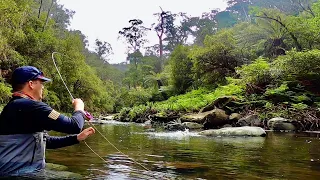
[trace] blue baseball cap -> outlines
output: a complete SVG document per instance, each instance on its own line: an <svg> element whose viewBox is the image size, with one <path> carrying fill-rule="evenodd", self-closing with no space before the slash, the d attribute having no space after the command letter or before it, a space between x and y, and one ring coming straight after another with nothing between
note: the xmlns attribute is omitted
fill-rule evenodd
<svg viewBox="0 0 320 180"><path fill-rule="evenodd" d="M23 66L14 70L13 74L12 75L12 84L22 84L31 80L34 80L39 79L45 82L51 81L51 79L44 77L44 74L40 70L35 67L31 66Z"/></svg>

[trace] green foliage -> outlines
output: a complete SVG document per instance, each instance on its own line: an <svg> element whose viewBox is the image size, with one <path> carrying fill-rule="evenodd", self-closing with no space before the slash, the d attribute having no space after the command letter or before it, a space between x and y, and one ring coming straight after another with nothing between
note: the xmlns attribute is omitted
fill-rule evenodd
<svg viewBox="0 0 320 180"><path fill-rule="evenodd" d="M270 83L271 80L270 65L265 58L257 58L253 63L246 65L244 65L240 67L236 67L236 71L239 76L243 79L243 83L251 83L257 85Z"/></svg>
<svg viewBox="0 0 320 180"><path fill-rule="evenodd" d="M286 83L284 83L279 86L280 87L274 86L276 87L271 87L267 88L264 94L267 98L271 100L276 104L277 104L284 101L290 101L290 97L292 96L294 92L290 91Z"/></svg>
<svg viewBox="0 0 320 180"><path fill-rule="evenodd" d="M45 102L46 102L50 103L51 107L57 110L60 110L61 106L61 102L59 98L55 92L53 91L47 91L47 89L44 93Z"/></svg>
<svg viewBox="0 0 320 180"><path fill-rule="evenodd" d="M272 112L266 115L288 115L287 106L296 111L306 109L306 105L313 105L316 95L319 91L318 84L320 77L320 50L319 28L320 22L320 5L319 1L310 6L308 1L284 1L268 0L264 1L258 0L230 0L226 11L213 10L204 14L200 17L190 17L183 13L177 14L166 12L163 42L164 48L169 55L168 59L157 57L159 46L155 45L153 51L149 51L144 55L140 51L146 41L145 34L149 29L144 27L140 19L129 20L130 26L122 29L119 33L130 45L133 53L128 54L129 64L123 65L125 70L121 72L103 60L102 56L109 53L111 49L106 43L99 41L97 47L98 54L85 49L88 44L85 36L79 31L70 31L66 29L74 13L55 2L46 21L48 10L51 4L48 0L44 2L39 14L39 2L30 0L21 1L13 0L3 0L0 4L0 63L1 67L0 100L4 104L10 96L10 88L7 84L11 73L16 67L23 65L33 65L44 71L46 75L53 79L52 83L46 84L45 95L45 101L53 107L63 112L72 110L70 98L54 68L51 59L51 53L55 51L64 54L56 56L57 65L72 94L83 99L88 110L100 113L120 111L121 107L132 107L121 110L121 114L128 113L131 119L142 115L153 107L157 112L177 111L190 112L197 111L218 98L224 96L236 96L238 100L247 102L258 101L264 102L263 106ZM198 46L185 46L188 35L193 35ZM248 85L260 90L259 94L247 92ZM159 23L155 29L159 34L162 30ZM180 19L180 24L175 24L174 19ZM250 5L254 7L249 14ZM148 105L148 101L155 102Z"/></svg>
<svg viewBox="0 0 320 180"><path fill-rule="evenodd" d="M315 104L319 111L320 106L320 102L315 102Z"/></svg>
<svg viewBox="0 0 320 180"><path fill-rule="evenodd" d="M233 84L229 84L227 85L218 87L215 91L211 92L209 91L211 90L200 88L202 89L194 90L192 91L183 95L175 96L170 98L166 101L161 102L159 103L155 103L155 108L158 109L167 110L184 111L188 112L197 111L199 110L213 101L221 97L226 96L232 96L234 95L238 97L238 99L241 99L244 91L244 87L240 85Z"/></svg>
<svg viewBox="0 0 320 180"><path fill-rule="evenodd" d="M320 77L320 50L314 50L303 52L290 51L286 53L288 54L284 56L280 56L273 62L272 69L272 73L275 78L280 78L283 80L291 80L295 79L302 80L319 79Z"/></svg>
<svg viewBox="0 0 320 180"><path fill-rule="evenodd" d="M264 120L268 120L272 118L277 117L290 118L290 111L288 109L284 108L282 108L284 107L280 105L278 106L273 106L269 108L266 109L266 111L263 111L259 113L259 118Z"/></svg>
<svg viewBox="0 0 320 180"><path fill-rule="evenodd" d="M115 67L101 60L99 56L95 53L86 50L84 51L85 59L86 63L92 67L99 78L103 81L107 81L111 80L115 85L121 85L124 77L124 72L119 70Z"/></svg>
<svg viewBox="0 0 320 180"><path fill-rule="evenodd" d="M144 44L147 41L144 37L149 29L143 26L143 21L139 19L131 19L133 20L129 20L130 26L128 27L122 28L122 31L119 31L119 39L120 37L122 38L131 46L127 47L134 53L140 49Z"/></svg>
<svg viewBox="0 0 320 180"><path fill-rule="evenodd" d="M190 92L183 95L174 96L165 101L157 103L155 103L154 108L160 111L166 111L170 110L177 111L183 111L190 112L199 110L200 108L204 106L208 103L205 98L205 94L210 92L209 90L205 89L197 89L199 90L194 90Z"/></svg>
<svg viewBox="0 0 320 180"><path fill-rule="evenodd" d="M296 110L303 110L308 108L308 105L301 103L297 103L299 104L291 104L293 109Z"/></svg>
<svg viewBox="0 0 320 180"><path fill-rule="evenodd" d="M46 22L47 12L42 9L38 18L38 9L40 4L38 2L29 0L23 1L6 0L0 2L0 49L1 77L4 77L5 82L9 82L10 78L10 73L17 67L23 65L30 65L35 66L42 70L47 76L53 79L53 82L46 84L45 99L43 100L56 109L67 112L72 110L71 103L71 98L59 78L51 60L51 53L56 51L62 54L56 55L56 62L64 79L69 87L73 95L83 99L86 105L86 110L99 112L112 111L114 102L107 90L114 85L107 82L103 82L99 79L94 70L86 64L85 57L82 53L85 48L84 36L80 33L66 30L64 25L68 24L69 20L73 13L54 3L53 11L50 13L60 13L59 15L53 14ZM7 101L10 89L5 85L1 83L1 102ZM48 6L45 2L43 5Z"/></svg>
<svg viewBox="0 0 320 180"><path fill-rule="evenodd" d="M236 48L235 47L235 40L231 31L223 31L216 35L211 36L207 36L204 43L205 47L204 48L200 47L195 47L192 51L189 56L193 61L193 66L194 78L198 81L200 81L202 85L212 85L225 82L225 77L228 76L234 75L236 66L242 63Z"/></svg>
<svg viewBox="0 0 320 180"><path fill-rule="evenodd" d="M244 98L245 86L240 84L235 84L231 83L224 86L220 86L212 93L206 95L206 96L209 101L213 101L221 97L226 96L236 96L238 100L242 100Z"/></svg>
<svg viewBox="0 0 320 180"><path fill-rule="evenodd" d="M268 89L266 90L265 94L267 95L271 95L283 93L287 91L289 89L286 83L282 84L280 85L282 86L272 89L274 88Z"/></svg>
<svg viewBox="0 0 320 180"><path fill-rule="evenodd" d="M276 107L275 106L273 103L269 102L267 102L264 107L265 108L268 110L272 110Z"/></svg>
<svg viewBox="0 0 320 180"><path fill-rule="evenodd" d="M123 106L126 107L131 107L136 106L138 105L147 103L151 98L152 97L151 92L152 94L152 89L147 89L140 88L136 89L132 89L128 91L125 91L124 94L121 95L121 97L123 100Z"/></svg>
<svg viewBox="0 0 320 180"><path fill-rule="evenodd" d="M166 87L173 87L180 95L170 97L168 100L152 104L152 108L163 114L170 111L187 112L197 111L219 97L228 96L235 96L243 105L242 110L262 111L261 116L268 118L277 116L288 117L292 116L291 110L295 112L308 109L316 104L320 77L319 70L320 59L319 54L320 41L318 36L320 21L320 5L319 0L311 6L311 1L293 1L287 0L283 1L269 0L264 1L254 0L250 1L244 0L230 0L228 9L222 12L212 11L199 17L184 18L180 25L195 36L195 46L176 46L169 59L169 63L165 68L170 69L170 80ZM141 107L136 110L130 110L131 117L138 116L146 109ZM152 97L158 97L159 93L153 93ZM149 74L144 80L153 78Z"/></svg>
<svg viewBox="0 0 320 180"><path fill-rule="evenodd" d="M268 32L263 30L264 29L255 24L247 22L243 22L236 25L232 28L236 42L237 49L241 49L241 53L243 57L244 61L244 63L249 63L254 59L255 59L264 54L265 46L265 42L267 41L268 37Z"/></svg>
<svg viewBox="0 0 320 180"><path fill-rule="evenodd" d="M9 86L2 82L0 82L0 104L3 104L8 102L11 97L11 87L9 87Z"/></svg>
<svg viewBox="0 0 320 180"><path fill-rule="evenodd" d="M308 102L312 101L310 97L309 97L305 94L300 94L302 95L298 95L293 97L293 101L300 103L301 102Z"/></svg>
<svg viewBox="0 0 320 180"><path fill-rule="evenodd" d="M171 83L177 92L178 94L183 93L192 85L193 81L192 76L193 76L192 71L192 62L188 55L190 51L190 48L185 46L178 46L172 53L169 60L171 70L170 77Z"/></svg>
<svg viewBox="0 0 320 180"><path fill-rule="evenodd" d="M106 61L110 60L108 58L109 55L113 54L113 51L111 45L107 42L103 42L98 39L96 39L95 42L96 46L95 50L97 54L100 58L102 61Z"/></svg>
<svg viewBox="0 0 320 180"><path fill-rule="evenodd" d="M152 109L159 113L165 114L170 111L183 112L196 112L205 106L209 104L215 100L221 97L228 96L234 96L235 99L240 100L244 99L244 86L232 83L225 86L221 86L212 92L211 90L205 88L201 88L196 90L193 90L185 94L171 97L168 100L160 102L156 102L152 104L142 105L136 106L131 109L125 108L120 111L120 117L126 117L126 114L129 114L131 120L135 119L145 113L151 108Z"/></svg>
<svg viewBox="0 0 320 180"><path fill-rule="evenodd" d="M216 27L215 16L217 12L217 10L212 10L211 12L207 12L203 13L201 17L193 17L189 18L187 22L184 23L185 26L186 24L189 28L190 31L191 29L190 27L196 27L198 28L194 31L192 31L192 33L195 37L194 43L197 45L203 45L204 40L207 35L212 35L216 33Z"/></svg>
<svg viewBox="0 0 320 180"><path fill-rule="evenodd" d="M227 11L221 11L223 12L219 12L216 16L215 18L216 20L218 25L218 29L228 28L231 27L237 23L237 19L236 18L231 12Z"/></svg>
<svg viewBox="0 0 320 180"><path fill-rule="evenodd" d="M128 115L130 119L133 119L140 116L144 115L144 113L148 110L148 106L142 105L138 105L140 106L134 106L131 110Z"/></svg>

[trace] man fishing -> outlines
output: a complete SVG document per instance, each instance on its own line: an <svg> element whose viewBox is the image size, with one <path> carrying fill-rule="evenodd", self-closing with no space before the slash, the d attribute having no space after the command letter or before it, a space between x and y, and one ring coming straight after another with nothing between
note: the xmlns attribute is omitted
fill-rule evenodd
<svg viewBox="0 0 320 180"><path fill-rule="evenodd" d="M82 130L84 123L84 102L80 99L74 99L72 102L74 109L72 116L68 117L59 113L46 104L41 102L43 94L44 83L52 80L45 77L42 72L35 67L31 66L23 66L18 68L13 72L11 82L13 90L12 98L4 108L0 116L0 176L19 176L37 172L45 168L45 148L54 149L76 144L90 136L96 132L92 127ZM49 136L45 131L52 130L73 135L60 137Z"/></svg>

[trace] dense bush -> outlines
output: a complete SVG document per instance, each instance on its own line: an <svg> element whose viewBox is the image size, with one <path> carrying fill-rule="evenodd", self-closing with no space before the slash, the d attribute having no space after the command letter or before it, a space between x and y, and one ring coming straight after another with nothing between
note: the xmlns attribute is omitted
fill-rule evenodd
<svg viewBox="0 0 320 180"><path fill-rule="evenodd" d="M2 82L0 82L0 104L3 104L8 102L11 97L11 87Z"/></svg>

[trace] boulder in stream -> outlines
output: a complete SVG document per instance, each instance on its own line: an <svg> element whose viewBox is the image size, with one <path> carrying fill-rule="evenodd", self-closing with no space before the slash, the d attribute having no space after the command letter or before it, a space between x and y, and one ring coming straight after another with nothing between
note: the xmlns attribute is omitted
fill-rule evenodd
<svg viewBox="0 0 320 180"><path fill-rule="evenodd" d="M115 118L115 116L113 115L107 115L109 116L99 117L100 120L114 120Z"/></svg>
<svg viewBox="0 0 320 180"><path fill-rule="evenodd" d="M252 126L263 127L263 121L259 119L258 115L256 114L252 114L254 115L250 115L242 118L238 120L237 124L236 122L237 126Z"/></svg>
<svg viewBox="0 0 320 180"><path fill-rule="evenodd" d="M185 126L178 122L173 121L168 123L164 126L165 131L166 130L171 131L179 131L179 130L183 131L187 128Z"/></svg>
<svg viewBox="0 0 320 180"><path fill-rule="evenodd" d="M256 127L245 126L241 127L230 127L218 129L213 130L213 129L199 132L200 135L211 136L266 136L266 132L260 127Z"/></svg>
<svg viewBox="0 0 320 180"><path fill-rule="evenodd" d="M208 115L214 112L214 110L211 111L201 113L191 114L188 114L184 115L180 118L181 122L187 122L202 123L200 124L204 123L205 120Z"/></svg>
<svg viewBox="0 0 320 180"><path fill-rule="evenodd" d="M269 120L268 121L268 128L275 131L279 131L281 130L288 131L292 131L296 130L296 128L293 124L292 121L284 118L278 117L274 118L273 118Z"/></svg>
<svg viewBox="0 0 320 180"><path fill-rule="evenodd" d="M236 121L242 118L242 116L238 113L233 113L229 116L229 120L235 120Z"/></svg>
<svg viewBox="0 0 320 180"><path fill-rule="evenodd" d="M224 112L226 111L217 108L216 109L206 112L199 113L195 114L191 114L185 115L180 118L181 122L191 122L201 124L205 125L204 126L204 128L208 129L217 127L221 127L227 124L232 124L231 120L228 119L228 115Z"/></svg>

